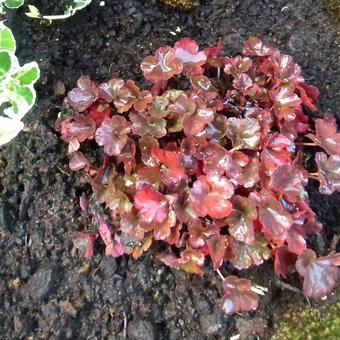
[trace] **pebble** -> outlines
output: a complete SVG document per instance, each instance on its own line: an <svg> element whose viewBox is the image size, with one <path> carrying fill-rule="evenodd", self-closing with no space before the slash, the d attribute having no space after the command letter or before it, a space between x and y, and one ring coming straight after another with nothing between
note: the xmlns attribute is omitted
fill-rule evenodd
<svg viewBox="0 0 340 340"><path fill-rule="evenodd" d="M43 299L49 295L53 289L55 285L56 275L58 271L55 265L51 265L49 266L43 266L38 269L33 275L28 282L28 290L33 300L37 301Z"/></svg>

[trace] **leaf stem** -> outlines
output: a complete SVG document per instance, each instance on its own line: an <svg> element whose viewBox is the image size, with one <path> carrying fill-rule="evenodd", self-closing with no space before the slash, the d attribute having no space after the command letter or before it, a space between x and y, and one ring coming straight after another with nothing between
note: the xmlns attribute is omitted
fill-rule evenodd
<svg viewBox="0 0 340 340"><path fill-rule="evenodd" d="M317 144L310 142L299 142L295 143L297 146L317 146Z"/></svg>
<svg viewBox="0 0 340 340"><path fill-rule="evenodd" d="M225 278L223 275L220 271L219 269L216 269L217 274L219 275L222 280L223 282Z"/></svg>
<svg viewBox="0 0 340 340"><path fill-rule="evenodd" d="M238 146L233 148L229 150L228 151L232 153L233 152L241 149L243 147L240 145Z"/></svg>

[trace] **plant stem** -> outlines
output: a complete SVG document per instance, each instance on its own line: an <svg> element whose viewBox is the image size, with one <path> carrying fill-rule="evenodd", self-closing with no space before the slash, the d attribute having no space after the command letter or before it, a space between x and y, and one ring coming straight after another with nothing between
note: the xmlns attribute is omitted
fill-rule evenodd
<svg viewBox="0 0 340 340"><path fill-rule="evenodd" d="M310 143L308 142L309 143L303 142L298 142L294 144L297 144L295 145L302 146L316 146L318 145L314 143Z"/></svg>
<svg viewBox="0 0 340 340"><path fill-rule="evenodd" d="M223 282L225 278L223 275L218 268L217 270L216 268L216 271L222 280Z"/></svg>

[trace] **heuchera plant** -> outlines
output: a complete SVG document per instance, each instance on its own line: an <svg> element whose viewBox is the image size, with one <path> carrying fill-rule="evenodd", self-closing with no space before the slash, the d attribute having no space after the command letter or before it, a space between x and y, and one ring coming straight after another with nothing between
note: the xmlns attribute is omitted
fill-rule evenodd
<svg viewBox="0 0 340 340"><path fill-rule="evenodd" d="M63 140L68 142L71 170L85 173L95 195L89 202L84 195L79 203L96 231L76 233L74 244L85 257L92 256L95 242L104 243L106 255L116 257L127 253L136 259L154 243L158 243L157 258L168 266L184 270L189 273L202 274L206 263L211 260L213 269L222 277L225 294L221 301L221 308L228 314L256 309L259 298L249 280L232 276L224 277L220 270L227 261L240 270L259 265L273 256L276 274L287 279L290 266L295 265L297 271L303 278L303 290L306 296L318 299L330 293L337 283L339 277L340 253L318 258L313 250L307 248L306 240L309 235L321 232L321 226L310 207L305 187L310 178L320 181L320 191L326 195L340 190L340 138L334 117L330 114L310 122L305 110L315 111L319 91L313 86L305 83L300 68L291 57L264 43L259 38L251 38L245 42L242 55L234 57L222 56L220 42L214 47L200 50L196 42L185 37L174 45L159 48L154 55L145 57L141 64L144 76L152 85L151 90L142 90L132 81L115 78L100 85L83 75L78 81L77 87L70 91L65 101L69 109L58 119L57 126ZM302 152L307 145L319 149L314 158L318 172L309 173L304 168Z"/></svg>

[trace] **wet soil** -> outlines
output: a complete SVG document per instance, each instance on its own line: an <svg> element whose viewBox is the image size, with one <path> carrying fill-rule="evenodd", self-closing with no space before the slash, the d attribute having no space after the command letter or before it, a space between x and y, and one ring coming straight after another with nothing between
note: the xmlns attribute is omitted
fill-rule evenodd
<svg viewBox="0 0 340 340"><path fill-rule="evenodd" d="M83 177L69 172L66 147L59 139L53 125L61 106L64 91L70 89L81 74L89 75L100 82L114 75L141 81L139 66L141 58L163 44L172 44L182 36L193 37L204 47L221 37L226 54L234 55L239 52L246 37L256 35L272 42L283 51L292 55L303 68L305 79L321 89L320 115L329 110L336 114L340 105L340 75L339 71L340 51L339 24L331 19L318 0L250 0L234 1L220 0L202 1L199 7L189 12L179 12L165 7L155 0L145 1L139 0L109 1L101 8L99 0L94 0L92 4L68 20L45 25L24 16L25 8L7 14L8 24L14 31L18 46L17 54L22 62L37 60L43 73L37 87L38 100L33 110L25 117L26 129L14 141L0 150L0 331L2 339L153 339L226 339L238 333L248 340L257 335L262 339L268 338L281 313L293 305L306 303L302 296L278 286L270 262L252 270L239 273L270 289L256 313L228 318L216 307L222 291L218 279L213 273L198 277L170 269L159 263L149 254L136 261L124 257L120 259L107 258L99 251L90 261L79 258L72 247L71 234L85 227L78 206L78 195L89 189ZM324 234L311 240L312 246L320 253L326 253L331 246L333 236L340 233L340 194L324 197L317 193L317 186L311 183L309 190L312 205L324 227ZM67 1L32 1L45 14L57 12ZM229 267L224 267L223 273L232 273Z"/></svg>

